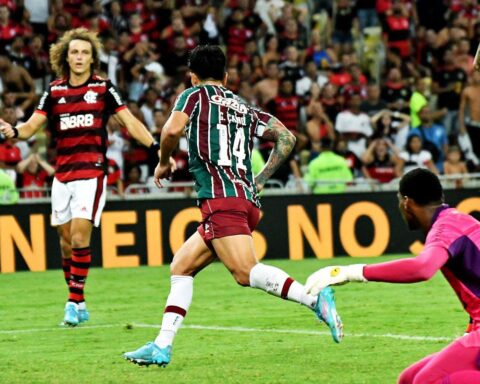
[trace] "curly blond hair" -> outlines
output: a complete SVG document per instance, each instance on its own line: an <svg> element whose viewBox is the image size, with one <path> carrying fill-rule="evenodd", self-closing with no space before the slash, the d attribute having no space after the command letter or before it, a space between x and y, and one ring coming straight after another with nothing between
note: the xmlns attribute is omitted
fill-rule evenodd
<svg viewBox="0 0 480 384"><path fill-rule="evenodd" d="M100 64L99 54L102 48L102 45L96 33L89 31L85 28L78 28L66 32L57 42L51 46L49 51L52 68L58 77L68 77L70 70L67 60L69 45L72 40L83 40L91 43L92 49L92 55L93 61L92 70L99 68Z"/></svg>

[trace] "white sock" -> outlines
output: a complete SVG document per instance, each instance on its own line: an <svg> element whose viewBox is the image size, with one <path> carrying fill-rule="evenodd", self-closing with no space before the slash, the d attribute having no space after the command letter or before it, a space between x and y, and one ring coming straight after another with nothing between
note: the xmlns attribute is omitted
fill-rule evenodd
<svg viewBox="0 0 480 384"><path fill-rule="evenodd" d="M83 302L79 302L78 305L78 309L81 310L86 310L86 305L85 301L81 301Z"/></svg>
<svg viewBox="0 0 480 384"><path fill-rule="evenodd" d="M300 303L310 308L314 307L317 301L317 297L307 294L303 285L290 278L288 274L282 270L278 268L259 263L254 266L250 272L250 286L253 288L257 288L263 290L272 295Z"/></svg>
<svg viewBox="0 0 480 384"><path fill-rule="evenodd" d="M189 276L181 276L175 275L171 277L171 288L168 296L162 321L162 325L159 334L155 340L155 344L162 348L172 345L175 336L182 323L192 301L193 291L193 277Z"/></svg>

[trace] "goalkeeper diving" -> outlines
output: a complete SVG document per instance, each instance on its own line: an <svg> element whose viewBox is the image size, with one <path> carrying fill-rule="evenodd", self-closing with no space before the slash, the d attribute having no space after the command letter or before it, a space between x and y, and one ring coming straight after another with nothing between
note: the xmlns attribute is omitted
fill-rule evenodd
<svg viewBox="0 0 480 384"><path fill-rule="evenodd" d="M399 384L427 383L434 384L448 383L453 384L480 384L480 368L479 364L480 350L480 222L471 216L460 212L444 203L443 189L437 176L428 170L419 168L409 172L402 177L397 196L401 213L410 230L421 229L426 235L425 247L421 253L416 257L369 265L359 264L343 266L332 266L320 269L307 279L306 289L311 295L315 295L327 286L344 284L348 282L366 282L411 283L429 280L439 269L454 290L471 319L471 323L468 333L450 344L442 350L415 363L403 371L398 380Z"/></svg>

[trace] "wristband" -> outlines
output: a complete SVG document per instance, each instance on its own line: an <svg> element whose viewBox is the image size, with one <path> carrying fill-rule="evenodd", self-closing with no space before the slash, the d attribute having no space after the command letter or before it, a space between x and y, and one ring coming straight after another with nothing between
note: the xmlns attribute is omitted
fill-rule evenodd
<svg viewBox="0 0 480 384"><path fill-rule="evenodd" d="M14 134L13 138L17 138L19 136L19 132L17 128L16 127L12 127L12 131L13 129Z"/></svg>
<svg viewBox="0 0 480 384"><path fill-rule="evenodd" d="M150 145L149 149L153 152L157 153L160 149L160 144L156 141L152 141L154 142Z"/></svg>

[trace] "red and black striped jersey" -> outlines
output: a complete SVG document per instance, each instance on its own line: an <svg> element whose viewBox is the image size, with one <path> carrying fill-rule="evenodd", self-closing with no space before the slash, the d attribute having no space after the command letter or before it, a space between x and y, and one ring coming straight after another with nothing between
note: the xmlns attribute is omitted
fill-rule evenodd
<svg viewBox="0 0 480 384"><path fill-rule="evenodd" d="M106 158L107 138L106 124L110 116L126 107L119 93L110 80L93 75L86 83L78 86L69 85L68 79L61 79L52 82L41 98L35 113L45 114L49 121L48 125L53 137L56 141L56 178L62 182L84 179L94 178L107 173L107 162Z"/></svg>

